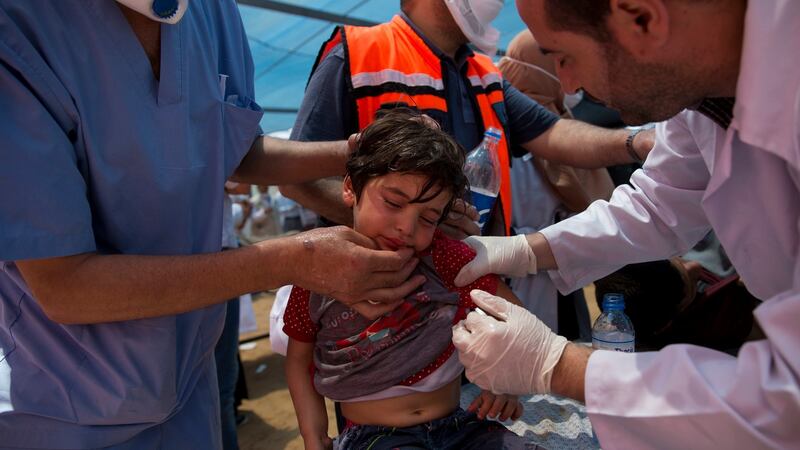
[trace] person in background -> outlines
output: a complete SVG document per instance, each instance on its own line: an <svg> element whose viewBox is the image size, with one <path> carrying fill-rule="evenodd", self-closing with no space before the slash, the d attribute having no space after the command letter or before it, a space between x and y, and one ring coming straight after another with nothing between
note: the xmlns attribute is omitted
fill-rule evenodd
<svg viewBox="0 0 800 450"><path fill-rule="evenodd" d="M251 212L245 221L240 231L240 237L244 243L250 244L281 235L281 229L277 211L273 208L273 204L269 190L269 186L257 186L252 195L247 202L251 207Z"/></svg>
<svg viewBox="0 0 800 450"><path fill-rule="evenodd" d="M513 201L512 226L517 233L529 234L584 210L593 200L610 198L614 186L606 169L582 169L555 163L533 155L523 149L514 160L511 170L512 196ZM560 117L574 118L567 103L560 83L555 75L555 64L551 57L543 54L529 30L524 30L512 39L505 54L497 64L505 79L520 91ZM527 309L555 331L571 338L589 338L590 318L582 291L578 290L561 298L554 285L546 273L511 279L510 285Z"/></svg>
<svg viewBox="0 0 800 450"><path fill-rule="evenodd" d="M551 391L586 402L589 418L603 448L794 448L800 440L800 284L800 145L800 62L784 56L800 45L800 3L790 0L763 2L738 0L678 1L517 0L519 12L544 51L554 56L560 80L568 94L579 88L618 110L627 124L658 122L655 147L628 186L617 187L609 202L595 202L584 212L524 238L469 237L478 254L455 280L460 286L485 273L549 270L560 289L571 290L628 264L683 254L713 229L749 291L764 302L755 309L755 317L766 338L744 344L736 356L693 345L670 345L657 352L627 353L596 351L570 343L555 334L525 310L478 291L472 297L493 318L471 313L454 331L454 342L470 379L493 392L524 393Z"/></svg>
<svg viewBox="0 0 800 450"><path fill-rule="evenodd" d="M238 444L236 417L235 394L239 373L239 360L238 355L240 302L238 296L225 301L225 319L222 331L214 350L220 401L220 413L222 444L223 450L238 450ZM239 242L237 236L237 225L234 219L232 197L238 195L248 195L251 185L227 180L224 185L222 236L222 251L231 250L239 247Z"/></svg>
<svg viewBox="0 0 800 450"><path fill-rule="evenodd" d="M555 64L551 56L543 54L529 30L522 30L510 43L505 55L499 60L498 65L505 79L521 92L552 112L563 118L574 119L573 115L556 74ZM559 203L561 219L570 214L581 212L594 201L600 199L607 200L611 195L614 186L605 168L583 169L556 163L540 157L530 158L551 193ZM549 215L557 214L554 210Z"/></svg>
<svg viewBox="0 0 800 450"><path fill-rule="evenodd" d="M472 306L468 290L480 287L518 301L496 276L484 276L467 288L455 289L451 282L460 267L474 255L464 243L447 238L436 226L465 191L467 181L462 171L464 157L459 145L444 132L425 123L419 114L397 108L383 114L360 133L357 147L347 165L343 194L344 202L352 208L354 228L387 249L413 248L422 259L418 269L427 282L390 313L374 321L366 318L332 298L294 285L286 311L284 330L289 336L286 376L306 450L331 448L324 397L338 401L348 424L339 437L339 449L447 448L452 449L526 449L525 440L488 417L517 419L523 410L517 398L483 391L464 412L459 406L462 367L451 343L451 328Z"/></svg>
<svg viewBox="0 0 800 450"><path fill-rule="evenodd" d="M345 301L367 316L380 316L425 280L409 276L416 263L411 250L379 251L371 240L345 227L314 231L221 252L223 185L226 180L265 185L298 182L342 174L349 150L346 142L296 143L260 136L261 107L254 103L253 64L236 3L232 0L0 1L0 193L25 192L26 196L4 195L0 211L0 446L9 448L168 448L221 449L219 393L213 351L223 327L226 299L294 282Z"/></svg>

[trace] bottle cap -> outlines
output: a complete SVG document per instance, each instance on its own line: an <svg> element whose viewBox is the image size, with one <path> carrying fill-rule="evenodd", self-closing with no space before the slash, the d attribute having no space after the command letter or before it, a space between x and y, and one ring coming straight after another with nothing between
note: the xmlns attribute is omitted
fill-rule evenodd
<svg viewBox="0 0 800 450"><path fill-rule="evenodd" d="M618 293L608 293L603 296L602 307L604 311L608 310L621 311L625 309L625 305L624 296Z"/></svg>
<svg viewBox="0 0 800 450"><path fill-rule="evenodd" d="M484 137L491 138L499 141L500 140L502 136L502 132L496 128L492 127L490 127L484 132Z"/></svg>

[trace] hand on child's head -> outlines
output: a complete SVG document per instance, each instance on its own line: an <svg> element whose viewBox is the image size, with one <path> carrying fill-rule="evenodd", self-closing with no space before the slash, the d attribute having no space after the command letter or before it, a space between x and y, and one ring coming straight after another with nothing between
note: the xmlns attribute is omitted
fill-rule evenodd
<svg viewBox="0 0 800 450"><path fill-rule="evenodd" d="M350 154L354 153L357 149L358 148L358 144L361 134L362 133L354 133L349 136L347 143L348 149Z"/></svg>
<svg viewBox="0 0 800 450"><path fill-rule="evenodd" d="M461 240L469 236L476 235L480 235L480 229L475 222L479 217L476 208L460 199L456 199L453 204L446 218L439 226L442 231L451 238Z"/></svg>
<svg viewBox="0 0 800 450"><path fill-rule="evenodd" d="M417 121L426 125L429 127L437 130L441 130L441 125L433 118L426 114L421 114L418 116L416 116L411 119Z"/></svg>

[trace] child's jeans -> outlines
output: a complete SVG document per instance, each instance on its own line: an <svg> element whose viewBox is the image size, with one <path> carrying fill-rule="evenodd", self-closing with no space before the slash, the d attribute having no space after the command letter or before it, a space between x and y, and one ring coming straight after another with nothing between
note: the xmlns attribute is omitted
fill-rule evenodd
<svg viewBox="0 0 800 450"><path fill-rule="evenodd" d="M541 448L532 443L526 444L524 438L517 435L495 421L478 419L475 413L471 413L459 408L449 416L419 425L402 428L366 425L356 425L348 428L339 436L337 450L348 450L411 449L452 450L471 449L479 450L510 449L536 449Z"/></svg>

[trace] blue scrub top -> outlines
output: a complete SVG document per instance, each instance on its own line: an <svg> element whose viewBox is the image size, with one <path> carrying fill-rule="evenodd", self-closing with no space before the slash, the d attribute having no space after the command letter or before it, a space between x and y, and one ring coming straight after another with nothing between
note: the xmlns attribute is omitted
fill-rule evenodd
<svg viewBox="0 0 800 450"><path fill-rule="evenodd" d="M261 108L253 102L253 62L234 0L194 0L178 25L162 25L160 80L155 78L145 52L114 0L0 0L0 193L0 378L0 446L64 448L111 446L182 414L195 414L199 425L218 415L212 350L221 331L224 306L216 306L174 316L96 325L59 325L47 319L16 268L14 260L53 257L89 252L104 254L182 255L220 251L224 184L260 132ZM223 93L219 75L228 75ZM207 392L207 398L196 400L197 392ZM181 411L191 397L193 406Z"/></svg>

